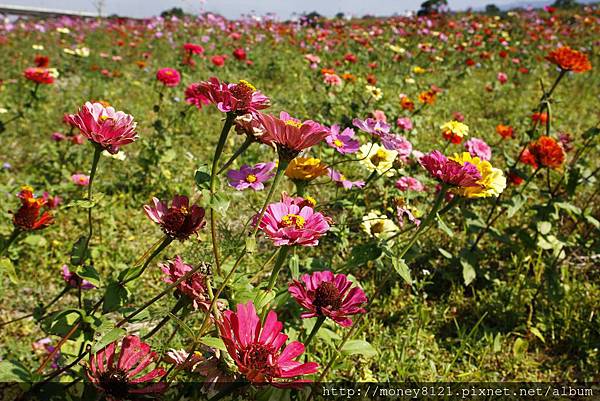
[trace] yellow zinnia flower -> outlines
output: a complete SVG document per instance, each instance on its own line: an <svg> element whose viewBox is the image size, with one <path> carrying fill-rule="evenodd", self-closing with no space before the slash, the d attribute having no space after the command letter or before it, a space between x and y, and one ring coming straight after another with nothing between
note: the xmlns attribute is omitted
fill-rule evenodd
<svg viewBox="0 0 600 401"><path fill-rule="evenodd" d="M359 158L359 162L370 170L375 171L380 174L385 174L385 176L391 176L395 173L391 169L398 154L397 151L389 150L377 144L367 143L360 146L358 154Z"/></svg>
<svg viewBox="0 0 600 401"><path fill-rule="evenodd" d="M285 172L285 175L293 180L310 181L319 177L327 174L327 167L320 159L303 157L297 157L290 162Z"/></svg>
<svg viewBox="0 0 600 401"><path fill-rule="evenodd" d="M462 187L454 189L455 193L461 196L469 198L477 198L497 196L506 188L506 179L502 171L502 170L493 167L488 161L472 156L467 152L463 152L462 154L455 154L454 157L448 158L463 165L467 162L476 166L482 177L478 182L479 186L467 187Z"/></svg>
<svg viewBox="0 0 600 401"><path fill-rule="evenodd" d="M364 231L368 234L375 237L380 239L384 239L388 238L396 233L399 229L397 225L386 216L376 211L370 211L367 215L363 216L361 226Z"/></svg>
<svg viewBox="0 0 600 401"><path fill-rule="evenodd" d="M443 133L449 132L461 138L467 135L469 131L469 127L465 124L458 121L453 120L446 123L440 126Z"/></svg>

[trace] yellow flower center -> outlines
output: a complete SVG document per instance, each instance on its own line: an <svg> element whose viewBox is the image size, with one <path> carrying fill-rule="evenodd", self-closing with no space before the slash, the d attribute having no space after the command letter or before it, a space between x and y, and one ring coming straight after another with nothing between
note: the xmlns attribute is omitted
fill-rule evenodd
<svg viewBox="0 0 600 401"><path fill-rule="evenodd" d="M291 120L287 120L286 119L285 124L291 126L298 128L300 128L302 127L302 123L298 121L293 120L289 119Z"/></svg>
<svg viewBox="0 0 600 401"><path fill-rule="evenodd" d="M164 74L169 75L173 75L173 72L169 70L168 70L164 72L166 73Z"/></svg>
<svg viewBox="0 0 600 401"><path fill-rule="evenodd" d="M284 216L283 215L281 222L282 225L288 227L293 226L297 228L303 228L305 223L305 219L301 216L296 214L288 214Z"/></svg>
<svg viewBox="0 0 600 401"><path fill-rule="evenodd" d="M316 206L317 202L314 198L310 196L306 196L305 199L308 203L310 203L313 207Z"/></svg>
<svg viewBox="0 0 600 401"><path fill-rule="evenodd" d="M254 86L249 82L245 80L240 80L239 83L240 84L245 86L253 91L253 92L256 91L256 87Z"/></svg>
<svg viewBox="0 0 600 401"><path fill-rule="evenodd" d="M33 188L30 186L24 185L26 186L22 186L21 189L22 191L26 191L33 192Z"/></svg>
<svg viewBox="0 0 600 401"><path fill-rule="evenodd" d="M253 183L257 181L257 177L255 175L251 174L250 174L246 177L246 181L249 183Z"/></svg>
<svg viewBox="0 0 600 401"><path fill-rule="evenodd" d="M344 147L344 143L341 140L337 139L335 140L334 141L334 145L339 148L340 148Z"/></svg>

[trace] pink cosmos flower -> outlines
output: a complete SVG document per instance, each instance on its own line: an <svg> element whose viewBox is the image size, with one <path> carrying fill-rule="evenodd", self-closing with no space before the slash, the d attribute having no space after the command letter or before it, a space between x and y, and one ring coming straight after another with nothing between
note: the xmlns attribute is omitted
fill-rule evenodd
<svg viewBox="0 0 600 401"><path fill-rule="evenodd" d="M399 157L402 161L406 162L412 152L412 145L404 136L389 133L381 135L381 141L384 147L389 150L393 150L397 152Z"/></svg>
<svg viewBox="0 0 600 401"><path fill-rule="evenodd" d="M211 301L207 294L207 276L203 272L197 271L177 286L177 290L191 301L195 309L202 309L206 311L209 309ZM194 268L184 262L180 256L176 256L174 260L158 265L166 276L163 280L167 283L173 284Z"/></svg>
<svg viewBox="0 0 600 401"><path fill-rule="evenodd" d="M477 181L481 179L481 175L476 166L468 162L461 164L455 161L449 159L440 152L436 150L420 158L420 163L432 176L445 183L456 186L465 187L478 186Z"/></svg>
<svg viewBox="0 0 600 401"><path fill-rule="evenodd" d="M84 174L76 173L71 176L71 179L74 184L80 186L87 187L89 184L90 178L89 176Z"/></svg>
<svg viewBox="0 0 600 401"><path fill-rule="evenodd" d="M176 69L170 68L163 68L157 71L156 77L158 81L162 82L165 86L169 87L173 87L177 86L180 82L181 78L180 73Z"/></svg>
<svg viewBox="0 0 600 401"><path fill-rule="evenodd" d="M263 219L260 223L257 222L259 215L254 216L254 224L259 224L259 228L273 241L275 246L289 245L316 246L320 237L326 233L330 227L328 223L327 218L320 213L314 211L312 207L308 205L299 205L296 198L283 197L282 202L272 203L267 206Z"/></svg>
<svg viewBox="0 0 600 401"><path fill-rule="evenodd" d="M486 142L481 139L477 138L470 138L464 145L466 150L474 157L479 157L480 159L489 161L492 155L490 146Z"/></svg>
<svg viewBox="0 0 600 401"><path fill-rule="evenodd" d="M369 118L362 120L355 118L352 122L354 126L363 131L367 133L371 134L375 136L381 137L382 134L390 132L390 126L384 121L377 120L373 118Z"/></svg>
<svg viewBox="0 0 600 401"><path fill-rule="evenodd" d="M181 241L186 240L189 236L198 232L207 223L204 221L205 209L194 204L190 206L188 197L181 195L175 195L173 199L171 207L169 207L167 202L163 202L156 198L152 198L154 206L148 205L144 205L144 210L147 216L154 222L160 225L164 233L173 238Z"/></svg>
<svg viewBox="0 0 600 401"><path fill-rule="evenodd" d="M104 392L109 400L119 400L126 399L134 395L156 395L167 390L168 384L164 382L148 383L167 374L164 368L155 367L145 374L141 373L153 363L157 363L159 359L157 352L152 352L150 346L142 341L136 336L126 336L121 342L121 351L117 357L116 351L119 341L113 342L96 353L91 355L86 370L87 377L97 388Z"/></svg>
<svg viewBox="0 0 600 401"><path fill-rule="evenodd" d="M137 124L132 116L121 111L117 111L112 107L106 107L99 103L93 103L87 102L79 110L77 114L69 115L66 118L69 124L79 129L87 139L113 154L118 153L119 147L133 142L139 137L135 131Z"/></svg>
<svg viewBox="0 0 600 401"><path fill-rule="evenodd" d="M396 181L395 186L398 189L402 191L407 191L409 190L417 192L424 192L424 185L420 181L412 177L406 176L402 177Z"/></svg>
<svg viewBox="0 0 600 401"><path fill-rule="evenodd" d="M410 118L408 117L399 117L396 122L397 127L403 130L404 131L411 131L413 128L413 124Z"/></svg>
<svg viewBox="0 0 600 401"><path fill-rule="evenodd" d="M362 188L365 184L365 182L361 180L357 181L351 181L346 178L342 173L332 168L328 168L328 174L332 181L334 181L337 185L342 187L345 189L351 189L354 187Z"/></svg>
<svg viewBox="0 0 600 401"><path fill-rule="evenodd" d="M259 163L253 166L252 167L244 164L239 170L230 170L227 174L229 181L229 185L239 190L250 188L256 191L264 189L264 182L265 182L274 176L274 174L270 173L275 167L275 163L270 162L268 163Z"/></svg>
<svg viewBox="0 0 600 401"><path fill-rule="evenodd" d="M282 111L279 118L273 116L260 113L258 117L266 132L260 138L261 142L271 145L276 147L280 158L289 161L293 159L303 150L317 144L327 137L329 133L327 128L311 120L301 122L300 120L293 118L286 112Z"/></svg>
<svg viewBox="0 0 600 401"><path fill-rule="evenodd" d="M367 312L361 306L367 302L367 298L362 289L357 286L352 286L352 282L348 280L346 275L342 274L334 274L330 271L324 271L311 274L305 274L301 276L301 281L295 280L291 283L288 289L291 296L303 307L308 311L301 314L301 318L310 318L320 316L325 316L330 318L337 323L344 327L348 327L352 325L352 321L348 316Z"/></svg>
<svg viewBox="0 0 600 401"><path fill-rule="evenodd" d="M86 280L81 278L75 273L70 271L67 265L65 264L61 267L63 280L71 287L76 288L80 288L83 290L88 290L97 288L93 284Z"/></svg>
<svg viewBox="0 0 600 401"><path fill-rule="evenodd" d="M504 84L508 81L508 77L506 73L502 72L499 72L497 75L497 79L500 84Z"/></svg>
<svg viewBox="0 0 600 401"><path fill-rule="evenodd" d="M252 383L270 383L277 386L285 386L286 384L303 382L306 380L296 380L297 377L315 373L318 369L318 364L313 362L303 363L294 360L304 353L304 345L296 340L284 346L289 336L282 333L283 324L277 318L277 314L270 310L263 324L260 320L251 300L246 304L237 304L237 313L227 309L223 314L223 320L217 322L220 334L228 352L235 362L240 372Z"/></svg>
<svg viewBox="0 0 600 401"><path fill-rule="evenodd" d="M353 138L355 134L354 130L350 128L346 128L340 134L340 127L337 125L332 125L329 131L329 135L325 139L328 145L333 148L337 150L340 154L349 154L354 153L358 151L360 145L359 141Z"/></svg>
<svg viewBox="0 0 600 401"><path fill-rule="evenodd" d="M200 89L201 87L200 83L192 83L186 88L185 93L185 101L189 104L196 106L199 110L204 105L210 104L211 101L205 96L203 91Z"/></svg>
<svg viewBox="0 0 600 401"><path fill-rule="evenodd" d="M199 83L195 90L197 94L215 104L220 111L225 113L232 112L239 114L244 114L257 111L269 107L269 99L248 82L242 80L235 84L228 84L224 82L220 82L216 77L211 77L208 81L204 81Z"/></svg>

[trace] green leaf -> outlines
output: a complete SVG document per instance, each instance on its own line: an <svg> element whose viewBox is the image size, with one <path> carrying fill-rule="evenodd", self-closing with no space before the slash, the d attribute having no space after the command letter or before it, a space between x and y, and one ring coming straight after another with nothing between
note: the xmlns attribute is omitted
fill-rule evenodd
<svg viewBox="0 0 600 401"><path fill-rule="evenodd" d="M512 197L511 202L512 202L507 211L507 217L511 219L524 204L526 199L521 195L516 195Z"/></svg>
<svg viewBox="0 0 600 401"><path fill-rule="evenodd" d="M524 355L527 351L529 345L528 341L521 338L517 338L514 343L513 346L513 355L516 357L520 357Z"/></svg>
<svg viewBox="0 0 600 401"><path fill-rule="evenodd" d="M13 284L18 284L19 281L13 264L12 262L9 258L3 257L4 258L0 258L0 272L5 272L8 276L10 280Z"/></svg>
<svg viewBox="0 0 600 401"><path fill-rule="evenodd" d="M103 313L106 313L114 311L120 308L126 302L129 295L128 289L116 282L111 282L108 286L105 293L104 297L103 306Z"/></svg>
<svg viewBox="0 0 600 401"><path fill-rule="evenodd" d="M538 338L544 343L545 343L545 339L540 330L536 327L531 327L530 330L530 332L536 336Z"/></svg>
<svg viewBox="0 0 600 401"><path fill-rule="evenodd" d="M19 361L4 360L0 362L0 382L2 383L31 381L31 374Z"/></svg>
<svg viewBox="0 0 600 401"><path fill-rule="evenodd" d="M411 277L410 270L410 269L403 259L399 258L393 258L392 260L392 264L394 268L396 271L407 284L412 285L413 282Z"/></svg>
<svg viewBox="0 0 600 401"><path fill-rule="evenodd" d="M362 266L366 264L370 261L378 259L382 254L382 250L376 243L372 242L371 243L359 245L353 248L351 252L350 259L348 262L348 266Z"/></svg>
<svg viewBox="0 0 600 401"><path fill-rule="evenodd" d="M552 225L550 222L546 221L541 221L537 223L537 228L539 233L543 235L545 235L549 233L551 231Z"/></svg>
<svg viewBox="0 0 600 401"><path fill-rule="evenodd" d="M40 235L34 234L32 235L28 235L23 241L23 243L25 243L33 247L44 247L47 243L46 239L42 236Z"/></svg>
<svg viewBox="0 0 600 401"><path fill-rule="evenodd" d="M87 238L82 235L73 245L71 252L71 265L81 265L89 255L86 244Z"/></svg>
<svg viewBox="0 0 600 401"><path fill-rule="evenodd" d="M444 257L448 259L452 259L453 257L453 255L451 253L444 249L440 247L438 250Z"/></svg>
<svg viewBox="0 0 600 401"><path fill-rule="evenodd" d="M366 357L372 357L377 355L377 351L374 348L369 342L362 340L350 340L343 346L341 350L343 354L348 355L362 355Z"/></svg>
<svg viewBox="0 0 600 401"><path fill-rule="evenodd" d="M201 343L210 347L218 349L222 351L227 351L227 350L224 343L223 342L220 338L210 337L202 337L200 340Z"/></svg>
<svg viewBox="0 0 600 401"><path fill-rule="evenodd" d="M127 334L126 330L118 327L114 327L102 336L100 340L96 342L92 348L92 354L97 352L109 344L122 338Z"/></svg>
<svg viewBox="0 0 600 401"><path fill-rule="evenodd" d="M204 165L206 166L201 166L195 173L195 181L197 186L201 189L206 189L208 190L210 186L210 180L211 176L209 171L208 166Z"/></svg>
<svg viewBox="0 0 600 401"><path fill-rule="evenodd" d="M438 228L444 232L445 234L449 236L453 236L455 234L454 233L451 228L448 227L444 222L438 214L437 217L437 222Z"/></svg>
<svg viewBox="0 0 600 401"><path fill-rule="evenodd" d="M135 277L139 276L143 268L143 266L139 266L135 267L127 268L120 273L118 277L119 281L123 282L127 282Z"/></svg>
<svg viewBox="0 0 600 401"><path fill-rule="evenodd" d="M462 266L462 273L464 282L467 286L471 283L473 282L476 277L476 272L474 268L469 262L464 259L461 259L460 262Z"/></svg>
<svg viewBox="0 0 600 401"><path fill-rule="evenodd" d="M88 281L96 287L100 287L100 278L98 273L93 266L88 264L89 265L85 265L79 266L76 270L76 274L83 279Z"/></svg>
<svg viewBox="0 0 600 401"><path fill-rule="evenodd" d="M583 138L585 139L589 139L596 136L600 134L600 129L596 127L594 127L587 130L583 133Z"/></svg>

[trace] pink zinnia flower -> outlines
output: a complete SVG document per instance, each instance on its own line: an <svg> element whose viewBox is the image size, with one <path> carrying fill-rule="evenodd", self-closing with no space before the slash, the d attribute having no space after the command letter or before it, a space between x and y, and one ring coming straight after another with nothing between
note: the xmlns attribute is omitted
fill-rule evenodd
<svg viewBox="0 0 600 401"><path fill-rule="evenodd" d="M185 101L189 104L196 106L199 110L204 105L210 104L211 102L204 94L203 90L199 89L201 88L200 83L192 83L186 88L185 93Z"/></svg>
<svg viewBox="0 0 600 401"><path fill-rule="evenodd" d="M353 129L349 128L344 129L340 134L340 127L337 125L332 125L329 131L329 135L325 138L328 145L333 148L337 150L340 154L348 154L357 152L360 146L360 142L354 138L355 133Z"/></svg>
<svg viewBox="0 0 600 401"><path fill-rule="evenodd" d="M258 213L254 218L254 224L259 224L259 228L273 241L275 246L289 245L316 246L320 237L326 233L330 227L326 218L320 212L315 212L311 206L307 205L299 205L294 198L284 197L281 202L269 204L266 209L262 221L258 223Z"/></svg>
<svg viewBox="0 0 600 401"><path fill-rule="evenodd" d="M504 84L508 81L508 77L506 73L502 72L499 72L497 75L497 79L500 84Z"/></svg>
<svg viewBox="0 0 600 401"><path fill-rule="evenodd" d="M91 355L86 370L87 377L95 386L105 393L108 400L120 400L128 398L133 395L152 394L158 394L164 392L169 385L164 382L150 383L146 385L140 384L150 382L157 378L164 376L166 372L164 368L155 367L145 374L141 373L150 365L158 362L159 356L156 352L152 352L150 346L142 341L136 336L127 336L122 341L120 354L116 356L116 349L118 345L118 341L113 342L96 353Z"/></svg>
<svg viewBox="0 0 600 401"><path fill-rule="evenodd" d="M387 118L384 111L380 110L375 110L370 113L370 115L371 117L378 121L385 122L383 123L387 122Z"/></svg>
<svg viewBox="0 0 600 401"><path fill-rule="evenodd" d="M309 311L301 314L301 318L310 318L320 316L325 316L330 318L337 323L344 327L348 327L352 325L352 321L348 316L367 312L361 306L367 302L367 298L362 289L357 286L352 286L352 282L348 280L346 275L342 274L334 274L330 271L324 271L311 274L305 274L301 276L301 281L295 280L290 284L288 290L292 297L303 307Z"/></svg>
<svg viewBox="0 0 600 401"><path fill-rule="evenodd" d="M96 288L93 284L86 280L81 278L75 273L70 271L67 265L65 264L61 267L62 271L62 276L64 281L71 287L76 288L80 288L83 290L88 290Z"/></svg>
<svg viewBox="0 0 600 401"><path fill-rule="evenodd" d="M330 74L329 73L324 75L323 80L324 83L331 86L338 86L342 85L342 80L336 73Z"/></svg>
<svg viewBox="0 0 600 401"><path fill-rule="evenodd" d="M361 180L357 181L351 181L346 178L342 173L332 168L328 168L328 174L332 181L334 181L337 185L342 187L345 189L351 189L354 187L362 188L365 184L365 182Z"/></svg>
<svg viewBox="0 0 600 401"><path fill-rule="evenodd" d="M273 116L260 113L258 118L266 132L259 138L262 142L276 147L280 158L289 161L293 159L303 150L317 144L327 137L329 133L327 128L311 120L301 122L300 120L293 118L286 112L281 111L279 118Z"/></svg>
<svg viewBox="0 0 600 401"><path fill-rule="evenodd" d="M181 78L180 73L176 69L170 68L163 68L157 71L156 77L158 81L162 82L165 86L169 87L173 87L177 86L180 82Z"/></svg>
<svg viewBox="0 0 600 401"><path fill-rule="evenodd" d="M413 124L410 118L408 117L401 117L397 119L396 123L397 127L405 131L411 131L413 128Z"/></svg>
<svg viewBox="0 0 600 401"><path fill-rule="evenodd" d="M481 179L481 175L476 166L468 162L461 164L455 161L449 159L440 152L436 150L420 158L420 163L432 176L445 183L456 186L465 187L478 186L477 181Z"/></svg>
<svg viewBox="0 0 600 401"><path fill-rule="evenodd" d="M274 385L284 385L303 381L294 378L318 372L318 364L313 362L303 363L294 360L304 353L304 345L297 341L291 342L281 351L289 336L282 333L283 324L277 320L277 314L270 310L263 324L260 320L253 303L250 301L246 304L237 304L237 313L227 309L223 314L223 320L217 322L220 334L228 352L235 362L240 372L252 383L270 383Z"/></svg>
<svg viewBox="0 0 600 401"><path fill-rule="evenodd" d="M80 186L87 187L89 184L90 178L89 176L84 174L76 173L71 176L71 179L74 184Z"/></svg>
<svg viewBox="0 0 600 401"><path fill-rule="evenodd" d="M271 173L276 163L270 162L268 163L259 163L253 166L252 167L244 164L239 170L230 170L227 174L229 181L229 185L239 190L243 190L251 187L255 191L264 189L264 183L275 175Z"/></svg>
<svg viewBox="0 0 600 401"><path fill-rule="evenodd" d="M479 157L480 159L489 161L492 155L490 146L488 146L486 142L481 139L477 138L472 138L464 144L466 150L474 157Z"/></svg>
<svg viewBox="0 0 600 401"><path fill-rule="evenodd" d="M201 308L206 311L209 309L211 301L207 294L207 277L205 272L197 271L177 286L177 290L191 301L194 308L197 309ZM194 268L184 262L180 256L176 256L174 260L158 265L166 276L163 280L167 283L173 284Z"/></svg>
<svg viewBox="0 0 600 401"><path fill-rule="evenodd" d="M198 95L216 105L219 110L224 113L235 112L238 114L244 114L254 112L269 107L269 99L265 96L247 81L242 80L235 84L228 84L224 82L220 82L216 77L212 77L207 81L200 82L195 89Z"/></svg>
<svg viewBox="0 0 600 401"><path fill-rule="evenodd" d="M420 181L412 177L406 176L402 177L396 181L395 186L399 190L403 191L412 190L410 191L420 192L424 191L424 185Z"/></svg>
<svg viewBox="0 0 600 401"><path fill-rule="evenodd" d="M78 128L87 139L113 154L118 153L119 147L133 142L139 137L135 131L137 124L132 116L121 111L117 111L112 107L106 107L99 103L94 103L86 102L84 106L75 114L67 116L67 120L70 125Z"/></svg>
<svg viewBox="0 0 600 401"><path fill-rule="evenodd" d="M154 222L160 225L164 233L174 239L185 240L191 235L196 233L207 223L204 221L205 209L194 204L190 206L188 197L181 195L175 195L170 208L166 202L163 202L156 198L153 198L154 206L145 205L144 210L147 216Z"/></svg>

